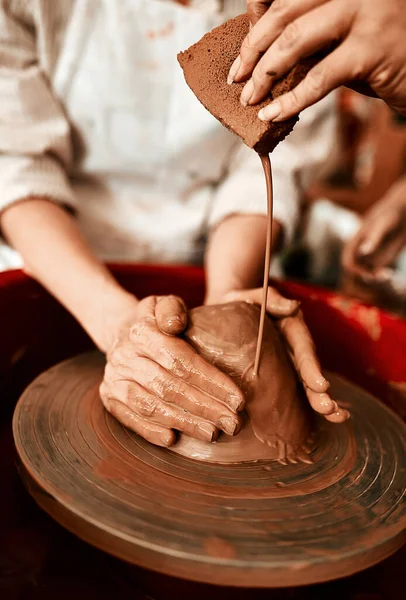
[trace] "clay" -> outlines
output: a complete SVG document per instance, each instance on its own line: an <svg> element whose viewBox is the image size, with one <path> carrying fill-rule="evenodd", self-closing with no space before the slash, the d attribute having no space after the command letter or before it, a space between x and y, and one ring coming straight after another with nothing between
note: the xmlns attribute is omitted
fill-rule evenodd
<svg viewBox="0 0 406 600"><path fill-rule="evenodd" d="M263 123L258 117L258 111L273 99L294 88L305 76L317 60L312 57L302 61L274 85L269 96L261 103L254 106L243 107L240 102L240 96L244 83L228 85L227 79L230 68L234 60L238 55L242 43L249 30L249 17L244 14L230 20L208 33L198 42L177 56L183 70L186 81L198 99L213 116L242 139L249 146L261 154L268 154L291 132L298 119L297 117L278 123Z"/></svg>
<svg viewBox="0 0 406 600"><path fill-rule="evenodd" d="M405 425L384 405L360 389L331 374L332 394L341 398L352 412L352 420L338 427L321 419L312 464L293 464L286 468L276 462L222 465L194 461L150 444L126 429L102 408L98 391L105 363L101 354L77 356L47 371L32 383L19 401L13 420L14 437L24 481L33 497L51 516L84 540L130 563L186 579L224 585L262 587L301 585L345 576L372 565L396 550L404 542L406 516L402 499L405 493L404 455Z"/></svg>
<svg viewBox="0 0 406 600"><path fill-rule="evenodd" d="M171 450L196 459L217 462L244 462L263 459L277 459L283 462L301 460L307 462L310 449L309 440L312 425L311 412L279 333L271 319L265 315L263 331L263 348L260 372L254 377L253 371L261 309L256 305L240 302L233 302L222 305L203 306L190 311L188 328L184 334L189 343L209 362L230 376L245 393L247 415L242 431L233 437L222 434L216 443L209 444L183 435Z"/></svg>
<svg viewBox="0 0 406 600"><path fill-rule="evenodd" d="M263 167L265 177L267 194L267 227L263 284L263 289L259 327L254 365L253 374L255 377L258 373L261 355L265 316L267 308L267 304L271 256L273 221L273 196L272 173L270 159L268 155L260 155L261 162Z"/></svg>

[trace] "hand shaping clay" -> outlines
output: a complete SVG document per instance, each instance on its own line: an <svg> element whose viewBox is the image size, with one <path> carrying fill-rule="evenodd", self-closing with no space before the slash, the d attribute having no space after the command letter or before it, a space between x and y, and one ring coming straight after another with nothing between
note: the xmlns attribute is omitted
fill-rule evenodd
<svg viewBox="0 0 406 600"><path fill-rule="evenodd" d="M299 117L292 118L280 123L263 123L258 117L258 111L273 99L294 88L306 75L317 59L312 57L301 61L284 77L275 84L269 96L259 105L243 107L240 102L240 96L244 83L227 84L227 78L231 65L238 55L242 43L249 30L249 17L244 14L230 20L208 33L197 43L178 55L178 60L183 70L186 81L200 102L224 125L236 134L250 147L261 154L268 154L291 132Z"/></svg>
<svg viewBox="0 0 406 600"><path fill-rule="evenodd" d="M190 311L189 325L185 333L186 340L208 361L216 366L232 378L244 391L246 398L246 415L243 430L233 438L222 434L216 443L203 442L183 435L170 449L191 458L223 463L251 461L265 459L277 459L283 462L300 460L308 462L309 442L311 431L311 412L277 329L269 317L265 319L260 373L254 377L253 371L260 313L258 306L244 302L234 302L222 305L203 306Z"/></svg>

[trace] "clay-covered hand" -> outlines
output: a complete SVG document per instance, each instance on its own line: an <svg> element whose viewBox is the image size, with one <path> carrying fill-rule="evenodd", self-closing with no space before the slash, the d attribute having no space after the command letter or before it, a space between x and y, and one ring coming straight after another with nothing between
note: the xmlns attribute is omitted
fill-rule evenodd
<svg viewBox="0 0 406 600"><path fill-rule="evenodd" d="M276 80L285 74L302 59L322 49L327 54L293 90L281 96L259 112L259 118L268 121L282 121L297 114L302 110L320 100L337 87L352 82L352 87L380 97L399 113L406 114L406 13L404 0L275 0L271 2L256 0L248 0L248 10L254 22L261 17L251 29L242 45L240 53L230 70L229 83L249 80L242 91L241 100L244 105L257 103L266 97Z"/></svg>
<svg viewBox="0 0 406 600"><path fill-rule="evenodd" d="M358 232L346 245L343 252L342 263L346 274L356 279L360 279L366 283L371 283L383 281L388 277L391 267L406 244L406 177L403 177L390 188L383 198L368 211Z"/></svg>
<svg viewBox="0 0 406 600"><path fill-rule="evenodd" d="M150 296L140 301L135 307L133 315L121 329L107 356L104 378L100 388L100 394L105 408L124 425L154 444L167 447L176 441L176 431L181 431L193 437L207 441L214 441L220 429L231 436L239 430L240 420L237 414L243 407L244 399L242 392L227 376L196 353L187 342L176 336L185 330L187 323L187 310L182 300L174 296Z"/></svg>
<svg viewBox="0 0 406 600"><path fill-rule="evenodd" d="M340 423L348 419L349 413L338 405L328 394L329 383L322 374L312 337L302 315L299 302L285 298L274 288L268 287L267 312L274 320L283 337L298 375L301 380L310 404L314 411L322 415L329 421ZM261 304L263 291L261 287L256 289L232 291L224 295L222 302L244 301Z"/></svg>

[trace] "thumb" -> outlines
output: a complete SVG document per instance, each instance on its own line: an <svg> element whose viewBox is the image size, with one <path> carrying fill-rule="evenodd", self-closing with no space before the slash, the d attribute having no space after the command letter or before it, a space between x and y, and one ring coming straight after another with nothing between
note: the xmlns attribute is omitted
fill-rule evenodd
<svg viewBox="0 0 406 600"><path fill-rule="evenodd" d="M267 312L274 317L284 317L289 316L296 312L300 304L298 301L285 298L273 287L268 287L267 304ZM256 304L261 305L263 294L263 288L255 288L253 289L232 291L227 294L226 299L227 302L238 301L244 301Z"/></svg>
<svg viewBox="0 0 406 600"><path fill-rule="evenodd" d="M185 304L181 298L172 295L158 297L155 306L155 317L158 328L164 333L170 335L177 335L183 332L187 325L188 319L187 309Z"/></svg>

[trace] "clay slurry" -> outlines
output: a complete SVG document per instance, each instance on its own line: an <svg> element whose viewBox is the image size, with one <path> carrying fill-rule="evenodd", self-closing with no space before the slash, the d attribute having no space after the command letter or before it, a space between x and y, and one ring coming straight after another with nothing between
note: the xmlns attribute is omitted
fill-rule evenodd
<svg viewBox="0 0 406 600"><path fill-rule="evenodd" d="M258 335L253 373L254 377L258 375L261 354L263 335L267 303L269 278L271 256L272 240L273 210L273 197L272 174L270 159L268 155L262 155L260 156L264 171L266 181L267 197L267 231L265 257L262 301Z"/></svg>

